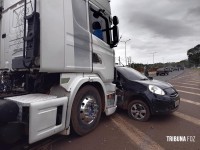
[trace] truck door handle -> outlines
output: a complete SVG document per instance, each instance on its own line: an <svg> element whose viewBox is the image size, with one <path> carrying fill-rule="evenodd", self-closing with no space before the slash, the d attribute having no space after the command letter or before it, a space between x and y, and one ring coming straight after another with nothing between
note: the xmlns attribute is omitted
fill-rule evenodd
<svg viewBox="0 0 200 150"><path fill-rule="evenodd" d="M2 34L2 39L6 38L6 34Z"/></svg>

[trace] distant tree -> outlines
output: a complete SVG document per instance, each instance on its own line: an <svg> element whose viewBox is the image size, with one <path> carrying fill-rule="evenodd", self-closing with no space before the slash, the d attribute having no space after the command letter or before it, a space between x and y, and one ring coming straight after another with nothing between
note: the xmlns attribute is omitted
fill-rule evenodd
<svg viewBox="0 0 200 150"><path fill-rule="evenodd" d="M188 50L187 52L189 63L193 64L197 67L200 63L200 44L198 45L193 48Z"/></svg>
<svg viewBox="0 0 200 150"><path fill-rule="evenodd" d="M140 71L141 73L143 71L144 65L145 64L137 63L132 63L131 66L133 68L136 70Z"/></svg>
<svg viewBox="0 0 200 150"><path fill-rule="evenodd" d="M190 68L188 67L190 67L189 64L188 60L186 59L187 60L183 60L178 63L180 65L184 67Z"/></svg>

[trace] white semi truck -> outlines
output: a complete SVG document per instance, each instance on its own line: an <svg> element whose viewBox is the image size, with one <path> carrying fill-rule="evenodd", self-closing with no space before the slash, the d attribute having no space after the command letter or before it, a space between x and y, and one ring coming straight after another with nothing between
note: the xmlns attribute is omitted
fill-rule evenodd
<svg viewBox="0 0 200 150"><path fill-rule="evenodd" d="M60 132L69 134L71 128L79 135L83 135L93 130L98 124L102 111L107 115L115 113L116 107L115 84L112 84L114 76L114 60L115 56L113 48L118 44L118 20L117 16L111 17L110 0L0 0L0 100L0 142L13 143L26 136L29 144L33 143ZM102 33L102 39L92 33L96 29L94 22L100 24Z"/></svg>

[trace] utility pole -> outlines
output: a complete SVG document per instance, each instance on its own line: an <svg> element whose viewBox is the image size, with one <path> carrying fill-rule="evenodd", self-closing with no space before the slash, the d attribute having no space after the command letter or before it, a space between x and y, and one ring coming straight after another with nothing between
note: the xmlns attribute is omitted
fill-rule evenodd
<svg viewBox="0 0 200 150"><path fill-rule="evenodd" d="M124 42L125 44L125 63L127 66L127 62L126 51L126 43L132 39L127 39L129 40L121 41L119 42Z"/></svg>
<svg viewBox="0 0 200 150"><path fill-rule="evenodd" d="M153 55L153 65L154 63L154 54L158 53L156 52L151 52L153 53L149 53Z"/></svg>
<svg viewBox="0 0 200 150"><path fill-rule="evenodd" d="M132 59L130 55L128 58L127 56L128 62L128 64L131 68L131 65Z"/></svg>

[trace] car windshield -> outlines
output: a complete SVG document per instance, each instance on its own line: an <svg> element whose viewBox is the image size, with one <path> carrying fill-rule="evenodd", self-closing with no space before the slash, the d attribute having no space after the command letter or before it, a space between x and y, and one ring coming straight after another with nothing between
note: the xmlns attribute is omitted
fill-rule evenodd
<svg viewBox="0 0 200 150"><path fill-rule="evenodd" d="M125 77L129 80L133 81L136 80L148 80L148 78L139 72L134 69L127 67L118 67L116 68L117 70L118 71Z"/></svg>

